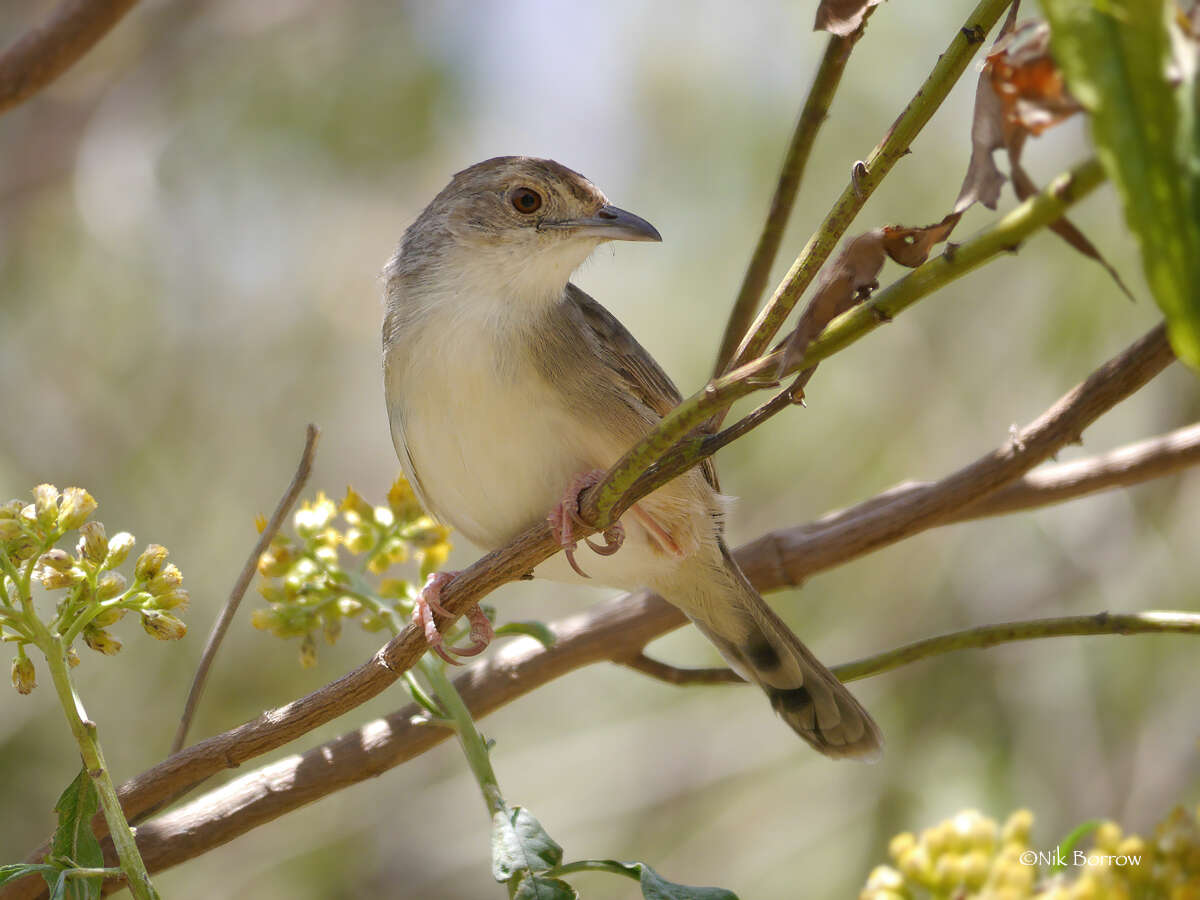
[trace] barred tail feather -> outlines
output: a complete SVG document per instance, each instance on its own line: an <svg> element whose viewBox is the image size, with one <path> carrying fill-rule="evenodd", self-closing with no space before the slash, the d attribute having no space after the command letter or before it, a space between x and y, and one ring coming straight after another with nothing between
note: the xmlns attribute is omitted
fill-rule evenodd
<svg viewBox="0 0 1200 900"><path fill-rule="evenodd" d="M660 586L664 597L681 608L713 643L737 672L763 689L776 712L801 737L822 754L832 757L875 761L882 755L883 739L875 721L847 688L819 661L756 592L722 544L722 571L718 572L700 563L694 577L675 580L673 584Z"/></svg>

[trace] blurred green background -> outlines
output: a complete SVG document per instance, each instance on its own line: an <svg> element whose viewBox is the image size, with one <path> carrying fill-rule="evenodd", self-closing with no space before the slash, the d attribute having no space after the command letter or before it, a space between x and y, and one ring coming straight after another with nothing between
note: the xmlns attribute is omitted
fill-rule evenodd
<svg viewBox="0 0 1200 900"><path fill-rule="evenodd" d="M665 243L602 249L575 279L623 320L689 394L705 380L805 90L826 40L810 31L815 3L671 2L185 0L144 3L60 82L0 120L0 496L24 496L39 481L87 486L107 527L168 545L194 597L187 640L167 646L120 626L127 648L113 661L81 649L80 684L119 781L165 755L206 631L255 538L254 515L271 509L291 474L309 420L324 429L312 486L339 496L347 483L378 501L398 470L384 415L379 361L380 270L407 224L457 169L501 153L553 156L661 229ZM1055 640L941 657L856 686L888 737L887 756L875 767L831 763L804 748L752 690L669 687L616 667L595 667L560 681L484 720L506 799L529 807L573 857L642 858L673 880L730 887L746 898L853 897L894 831L928 825L966 806L997 816L1025 804L1039 815L1034 838L1049 846L1081 819L1105 816L1145 830L1177 802L1198 800L1195 646L1179 636ZM729 525L733 544L849 504L907 478L935 478L994 446L1159 319L1109 188L1072 213L1139 296L1131 305L1099 268L1047 235L951 287L821 368L798 408L720 454L723 487L741 498ZM1021 617L1197 606L1200 477L1193 474L1040 512L933 531L772 598L776 607L829 664L951 629ZM446 744L415 762L317 803L158 877L165 897L502 897L489 877L487 815L456 747ZM974 3L883 5L857 49L810 167L778 267L780 275L863 158L906 103ZM78 760L47 683L30 697L0 691L0 858L17 860L52 830L52 807ZM295 648L248 627L252 593L217 665L192 735L211 735L316 688L365 659L377 641L350 628L312 671L299 668ZM934 222L952 206L966 164L974 75L970 71L853 227ZM1198 382L1177 365L1097 424L1063 460L1176 427L1200 417ZM494 596L503 618L558 618L603 594L536 583L511 585ZM1044 180L1088 152L1084 125L1076 119L1031 145L1028 164ZM407 702L396 689L275 756L305 748ZM688 629L652 649L679 664L715 664L715 651ZM0 4L0 42L7 44L55 3ZM633 898L635 884L588 874L575 880L587 898ZM975 209L957 230L966 237L992 215ZM461 544L450 564L468 564L477 551Z"/></svg>

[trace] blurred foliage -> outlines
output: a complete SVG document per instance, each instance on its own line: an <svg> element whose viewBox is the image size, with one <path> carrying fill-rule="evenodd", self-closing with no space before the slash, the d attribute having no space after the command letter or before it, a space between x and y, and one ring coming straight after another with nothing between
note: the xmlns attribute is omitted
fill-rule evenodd
<svg viewBox="0 0 1200 900"><path fill-rule="evenodd" d="M249 518L278 499L309 420L324 428L313 484L352 484L381 497L398 469L388 435L379 367L380 269L406 226L453 172L488 156L516 152L554 157L593 178L615 202L655 222L666 242L601 252L576 280L623 320L688 394L703 384L824 37L810 34L814 3L633 2L301 0L144 0L107 39L47 92L0 119L0 486L8 497L40 482L86 484L105 500L105 517L154 533L188 577L193 633L175 648L143 647L134 680L98 674L96 657L82 653L92 716L134 738L105 748L118 780L162 759L205 632L255 540ZM1196 804L1195 651L1185 637L1068 639L931 660L855 688L889 738L884 762L869 769L832 765L803 751L763 706L737 690L671 688L616 667L592 667L488 717L488 732L505 752L505 783L565 845L601 848L752 897L851 896L897 830L968 807L1000 811L1031 804L1050 835L1088 818L1112 818L1144 833L1174 803ZM820 368L799 408L720 454L722 486L742 499L729 518L733 543L851 504L902 479L936 477L1006 440L1010 423L1029 421L1090 370L1159 320L1111 190L1071 214L1128 282L1139 303L1126 302L1099 269L1045 236L968 278ZM959 627L1030 616L1197 606L1200 480L1193 474L1040 512L942 529L821 576L771 601L828 664ZM488 842L488 823L460 811L478 802L458 752L449 747L288 816L156 878L166 897L326 898L371 896L476 897L490 878L485 857L460 851ZM881 5L851 60L802 190L777 277L914 91L974 2ZM0 858L18 858L54 830L53 801L78 765L56 711L6 691L0 698ZM294 646L234 627L195 723L198 738L235 725L324 683L365 657L360 641L322 648L317 669L296 667ZM968 159L973 84L965 79L853 226L938 219L953 201ZM1196 382L1177 365L1088 431L1072 458L1200 419ZM492 597L506 618L554 619L578 610L595 592L528 582ZM1067 124L1029 148L1025 162L1040 184L1088 152L1082 123ZM652 648L680 665L715 664L715 652L685 629ZM295 752L408 702L389 693L282 753ZM0 5L0 40L13 40L46 3ZM582 887L591 900L629 897L622 880L597 878ZM958 227L964 237L992 215L973 209ZM446 565L468 564L476 551L459 546Z"/></svg>
<svg viewBox="0 0 1200 900"><path fill-rule="evenodd" d="M967 810L916 835L905 831L893 837L887 849L893 863L873 869L859 900L969 900L973 898L992 900L1189 900L1200 897L1200 821L1181 807L1177 807L1155 827L1151 838L1124 834L1115 821L1092 822L1078 828L1051 851L1037 850L1031 840L1033 814L1026 809L1012 813L1003 826L973 810ZM1090 834L1090 849L1081 848L1080 840Z"/></svg>

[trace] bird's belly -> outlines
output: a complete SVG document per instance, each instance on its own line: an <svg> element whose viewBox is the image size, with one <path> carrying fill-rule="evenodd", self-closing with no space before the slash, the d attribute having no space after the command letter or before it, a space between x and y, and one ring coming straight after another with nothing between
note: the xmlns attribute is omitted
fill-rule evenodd
<svg viewBox="0 0 1200 900"><path fill-rule="evenodd" d="M500 546L548 513L576 472L602 463L589 461L590 452L581 439L579 422L573 420L551 388L534 372L517 374L498 380L494 373L473 373L465 366L439 384L426 384L427 390L407 403L404 418L405 442L422 489L434 513L473 542L488 549Z"/></svg>

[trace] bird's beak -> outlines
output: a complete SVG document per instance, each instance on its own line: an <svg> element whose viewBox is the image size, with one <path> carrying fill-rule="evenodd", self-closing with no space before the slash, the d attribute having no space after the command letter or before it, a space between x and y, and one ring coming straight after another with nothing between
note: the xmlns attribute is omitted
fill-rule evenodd
<svg viewBox="0 0 1200 900"><path fill-rule="evenodd" d="M575 235L603 240L649 241L661 242L661 235L655 227L644 219L632 213L611 205L605 205L592 216L555 222L544 222L542 228L560 228L572 230Z"/></svg>

